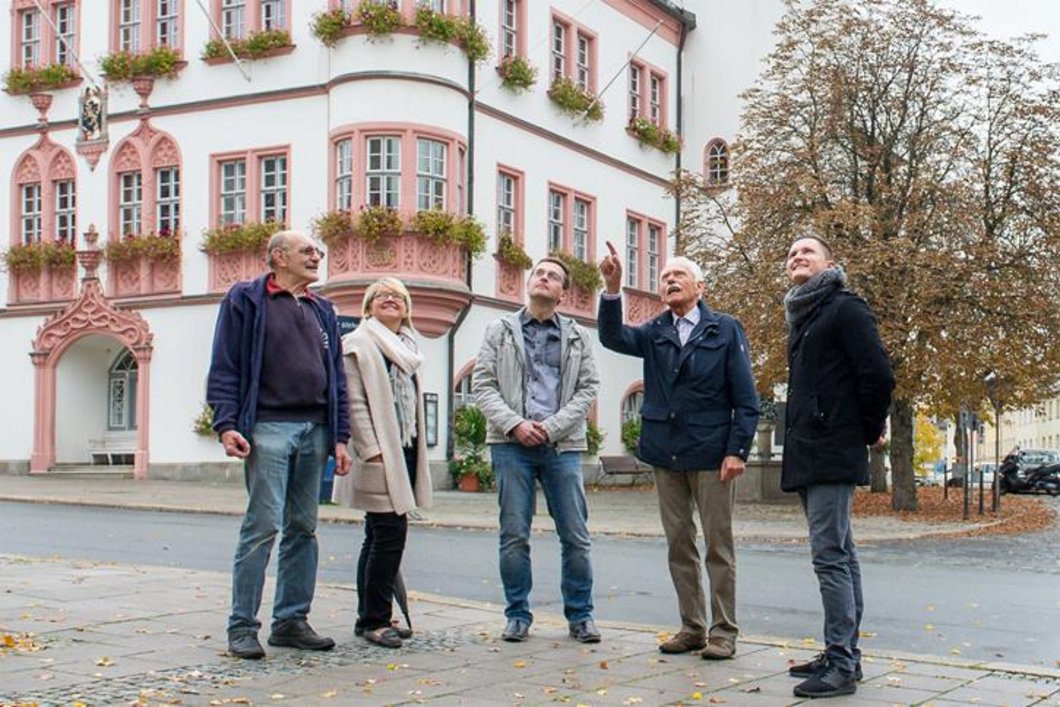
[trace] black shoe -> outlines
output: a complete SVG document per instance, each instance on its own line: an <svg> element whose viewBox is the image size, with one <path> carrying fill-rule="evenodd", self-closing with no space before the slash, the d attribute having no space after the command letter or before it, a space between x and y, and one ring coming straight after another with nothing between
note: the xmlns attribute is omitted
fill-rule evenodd
<svg viewBox="0 0 1060 707"><path fill-rule="evenodd" d="M502 640L509 642L521 642L528 639L529 623L521 619L514 618L508 620L507 624L501 635Z"/></svg>
<svg viewBox="0 0 1060 707"><path fill-rule="evenodd" d="M383 647L394 649L401 648L403 644L402 638L394 628L390 626L372 630L364 631L363 636L367 641Z"/></svg>
<svg viewBox="0 0 1060 707"><path fill-rule="evenodd" d="M822 652L809 661L805 663L793 665L789 669L789 674L791 677L804 678L808 678L819 672L825 668L827 664L827 656ZM853 677L856 682L861 682L864 677L860 660L855 663L855 667Z"/></svg>
<svg viewBox="0 0 1060 707"><path fill-rule="evenodd" d="M827 664L825 668L794 687L794 695L799 697L814 698L827 698L845 695L854 694L858 688L853 673L842 670L831 664Z"/></svg>
<svg viewBox="0 0 1060 707"><path fill-rule="evenodd" d="M581 643L599 643L601 640L601 636L592 619L587 619L577 623L573 623L569 625L569 633L570 637Z"/></svg>
<svg viewBox="0 0 1060 707"><path fill-rule="evenodd" d="M323 651L331 650L335 645L335 641L329 637L319 636L304 619L295 619L280 623L274 626L268 639L268 645L290 647L304 650Z"/></svg>
<svg viewBox="0 0 1060 707"><path fill-rule="evenodd" d="M409 627L401 627L397 621L392 621L391 626L398 635L398 636L404 640L410 639L413 635L413 630ZM359 623L355 623L354 630L355 637L362 637L365 632L364 626Z"/></svg>
<svg viewBox="0 0 1060 707"><path fill-rule="evenodd" d="M229 636L228 647L228 654L234 657L244 659L257 660L266 656L265 652L256 635L252 633L244 633L236 635Z"/></svg>

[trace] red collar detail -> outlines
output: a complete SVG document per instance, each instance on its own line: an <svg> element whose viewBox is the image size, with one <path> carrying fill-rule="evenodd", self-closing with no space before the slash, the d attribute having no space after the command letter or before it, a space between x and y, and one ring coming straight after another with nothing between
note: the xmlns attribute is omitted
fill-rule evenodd
<svg viewBox="0 0 1060 707"><path fill-rule="evenodd" d="M266 280L265 286L267 295L271 297L274 297L284 293L290 294L294 297L294 294L278 285L275 280L275 274L270 274ZM301 296L311 300L314 299L313 293L307 288Z"/></svg>

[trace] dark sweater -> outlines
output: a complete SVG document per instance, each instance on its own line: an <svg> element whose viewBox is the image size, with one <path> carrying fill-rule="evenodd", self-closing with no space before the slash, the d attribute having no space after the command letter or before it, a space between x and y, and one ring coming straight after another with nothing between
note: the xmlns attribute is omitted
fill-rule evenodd
<svg viewBox="0 0 1060 707"><path fill-rule="evenodd" d="M264 421L309 422L326 423L328 415L328 373L326 367L327 346L320 324L309 304L287 292L266 296L264 348L256 419Z"/></svg>

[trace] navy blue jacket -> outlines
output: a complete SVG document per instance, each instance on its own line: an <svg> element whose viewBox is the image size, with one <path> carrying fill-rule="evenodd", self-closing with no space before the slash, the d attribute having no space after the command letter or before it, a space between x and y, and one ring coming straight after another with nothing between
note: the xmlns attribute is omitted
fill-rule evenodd
<svg viewBox="0 0 1060 707"><path fill-rule="evenodd" d="M604 346L616 352L643 358L644 401L641 411L642 429L636 457L650 465L678 471L719 470L724 456L737 456L746 460L755 434L759 410L746 337L736 318L710 310L703 302L698 303L700 319L683 348L680 343L671 311L667 311L637 328L622 324L622 304L620 299L601 298L598 321L599 338Z"/></svg>
<svg viewBox="0 0 1060 707"><path fill-rule="evenodd" d="M213 430L219 434L233 428L249 439L256 418L265 333L266 274L254 280L239 282L232 286L221 302L215 331L210 369L207 384L207 401L214 411ZM325 362L328 378L328 402L329 448L350 441L349 408L337 316L331 303L318 295L303 300L316 315L326 339L327 349Z"/></svg>
<svg viewBox="0 0 1060 707"><path fill-rule="evenodd" d="M784 491L796 491L812 484L843 483L866 484L869 480L867 445L875 443L883 433L895 383L892 366L879 335L875 319L864 301L849 291L838 289L820 303L789 335L789 374L781 485Z"/></svg>

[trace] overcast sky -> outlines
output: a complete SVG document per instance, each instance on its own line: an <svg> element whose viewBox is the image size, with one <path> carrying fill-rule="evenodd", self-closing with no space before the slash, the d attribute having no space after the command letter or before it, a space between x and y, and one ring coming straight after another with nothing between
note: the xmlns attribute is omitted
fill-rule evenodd
<svg viewBox="0 0 1060 707"><path fill-rule="evenodd" d="M1037 44L1037 48L1043 59L1052 62L1060 62L1060 3L1056 0L937 0L941 5L952 8L969 15L976 15L981 17L980 29L991 36L1004 39L1033 32L1050 35Z"/></svg>

